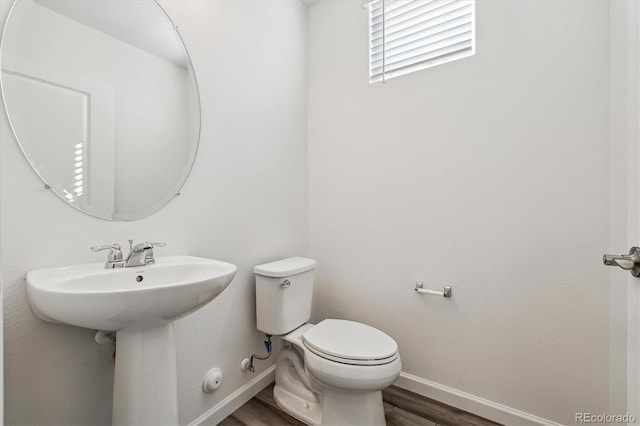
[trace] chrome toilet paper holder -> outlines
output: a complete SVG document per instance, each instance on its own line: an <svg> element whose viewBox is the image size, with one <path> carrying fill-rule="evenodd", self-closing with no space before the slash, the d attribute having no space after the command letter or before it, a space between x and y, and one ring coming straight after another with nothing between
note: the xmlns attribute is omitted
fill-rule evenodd
<svg viewBox="0 0 640 426"><path fill-rule="evenodd" d="M441 296L447 298L451 298L452 294L452 287L448 285L443 286L443 291L432 290L424 288L424 283L418 280L415 285L415 291L416 293L432 295Z"/></svg>

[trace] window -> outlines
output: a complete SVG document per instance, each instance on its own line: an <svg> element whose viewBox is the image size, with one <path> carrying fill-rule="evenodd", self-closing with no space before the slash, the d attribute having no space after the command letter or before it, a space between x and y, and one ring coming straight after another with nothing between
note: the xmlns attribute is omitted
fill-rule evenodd
<svg viewBox="0 0 640 426"><path fill-rule="evenodd" d="M370 83L381 81L415 71L466 57L474 54L474 11L475 5L473 0L372 0L367 3L369 14L369 57Z"/></svg>

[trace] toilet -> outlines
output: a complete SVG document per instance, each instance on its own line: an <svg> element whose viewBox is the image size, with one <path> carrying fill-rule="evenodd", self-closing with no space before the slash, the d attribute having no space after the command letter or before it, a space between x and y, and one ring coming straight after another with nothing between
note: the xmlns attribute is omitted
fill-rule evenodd
<svg viewBox="0 0 640 426"><path fill-rule="evenodd" d="M386 425L381 390L391 385L401 372L401 361L396 342L390 336L375 328L358 322L336 319L326 319L315 325L307 323L310 317L316 261L301 256L255 266L257 328L264 333L281 337L283 346L280 351L276 366L276 383L274 389L274 399L283 410L308 425L363 425L369 426Z"/></svg>

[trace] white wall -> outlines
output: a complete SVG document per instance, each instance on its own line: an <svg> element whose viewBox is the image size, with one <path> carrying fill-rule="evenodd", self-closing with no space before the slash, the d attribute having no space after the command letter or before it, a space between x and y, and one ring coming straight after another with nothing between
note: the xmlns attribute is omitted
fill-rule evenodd
<svg viewBox="0 0 640 426"><path fill-rule="evenodd" d="M477 1L477 55L374 85L368 85L367 54L367 14L361 2L326 0L309 8L308 31L309 254L318 260L314 318L337 317L366 322L391 334L399 344L405 372L562 424L573 423L575 411L606 412L608 408L608 271L601 264L602 251L608 244L608 7L605 1ZM418 279L434 290L451 283L454 297L450 300L414 294L413 287Z"/></svg>
<svg viewBox="0 0 640 426"><path fill-rule="evenodd" d="M253 2L165 0L160 2L180 29L197 72L202 105L202 136L194 169L180 196L152 217L132 222L107 222L90 217L64 205L55 195L45 189L18 149L3 110L0 120L0 226L3 232L0 244L4 298L5 380L5 420L7 424L110 424L113 363L111 348L93 343L93 331L42 322L34 317L26 301L24 275L29 269L102 260L103 255L89 252L88 247L97 243L156 240L168 242L156 255L186 254L231 261L240 267L237 276L224 293L197 313L177 322L180 422L189 423L255 376L239 371L240 360L252 352L263 350L262 337L255 328L253 265L287 256L306 254L305 10L299 2L270 0ZM208 369L217 366L223 369L226 381L218 391L207 396L201 392L201 381ZM4 0L0 3L0 17L4 23L11 3ZM264 362L257 364L258 374L271 364Z"/></svg>

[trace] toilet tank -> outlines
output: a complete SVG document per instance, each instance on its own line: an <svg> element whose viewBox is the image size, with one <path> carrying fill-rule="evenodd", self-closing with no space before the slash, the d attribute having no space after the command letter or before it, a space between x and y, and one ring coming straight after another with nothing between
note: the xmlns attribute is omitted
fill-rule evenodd
<svg viewBox="0 0 640 426"><path fill-rule="evenodd" d="M316 265L316 260L300 257L294 257L256 266L254 270L256 277L256 302L257 328L264 333L274 335L284 335L306 323L310 318L314 279L314 272Z"/></svg>

